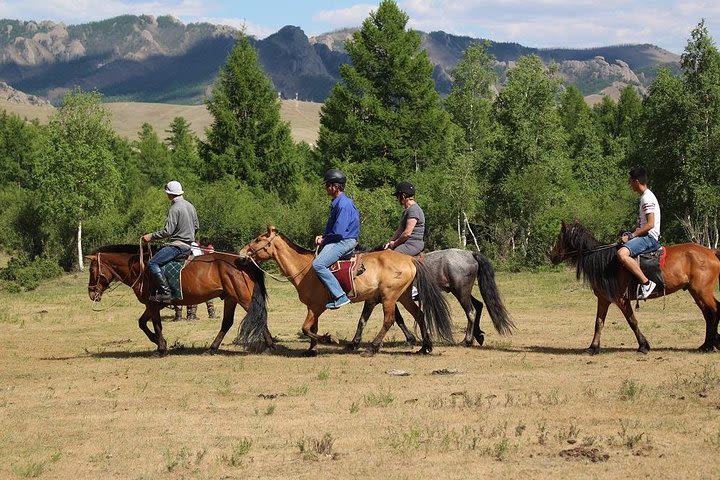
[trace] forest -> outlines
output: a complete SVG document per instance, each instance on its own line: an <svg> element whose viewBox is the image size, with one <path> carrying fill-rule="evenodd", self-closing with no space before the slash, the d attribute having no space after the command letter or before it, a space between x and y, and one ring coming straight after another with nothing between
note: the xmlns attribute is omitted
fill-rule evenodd
<svg viewBox="0 0 720 480"><path fill-rule="evenodd" d="M361 213L360 243L369 247L386 241L397 226L402 209L391 194L396 183L407 179L417 186L417 200L427 214L427 250L455 247L479 249L499 268L513 271L549 268L548 252L563 220L581 220L601 241L614 242L619 231L635 225L638 199L627 184L628 169L643 165L663 210L662 243L698 242L716 249L720 238L720 55L702 20L689 35L678 75L662 68L643 99L632 85L625 88L617 102L608 97L590 108L577 88L563 84L552 67L533 55L520 58L500 87L486 43L471 44L454 70L451 94L441 97L434 89L431 63L417 33L407 28L408 16L391 0L384 0L345 44L352 63L340 66L341 78L322 107L317 144L294 143L288 123L281 121L278 95L248 39L241 33L219 74L206 105L213 119L204 140L195 137L186 119L178 116L162 133L145 124L134 141L121 138L113 131L101 93L76 89L69 91L46 126L5 112L0 113L0 250L11 259L0 271L0 286L11 291L36 288L42 279L83 267L83 254L105 244L138 243L141 235L163 228L169 203L162 187L170 180L181 181L188 199L197 207L201 228L197 237L206 238L219 249L238 249L271 223L301 245L311 245L313 236L323 231L329 203L321 181L326 168L340 167L348 176L347 194L353 198Z"/></svg>

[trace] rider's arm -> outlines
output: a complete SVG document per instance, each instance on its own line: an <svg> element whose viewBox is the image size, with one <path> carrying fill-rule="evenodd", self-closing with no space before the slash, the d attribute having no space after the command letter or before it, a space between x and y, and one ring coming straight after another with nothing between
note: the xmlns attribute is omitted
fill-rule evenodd
<svg viewBox="0 0 720 480"><path fill-rule="evenodd" d="M398 229L389 243L389 248L392 248L398 245L405 243L410 237L419 219L413 218L408 218L406 224L406 228L401 231L398 227Z"/></svg>

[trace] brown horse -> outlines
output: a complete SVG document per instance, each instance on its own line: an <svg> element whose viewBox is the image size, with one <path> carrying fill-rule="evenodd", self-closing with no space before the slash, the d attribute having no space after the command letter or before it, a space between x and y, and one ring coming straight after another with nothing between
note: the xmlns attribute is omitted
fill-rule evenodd
<svg viewBox="0 0 720 480"><path fill-rule="evenodd" d="M180 305L194 305L219 296L225 297L223 318L220 331L208 350L212 353L217 351L224 337L233 324L235 308L238 303L248 312L241 326L239 340L255 351L262 350L265 346L272 347L272 339L267 329L266 292L263 273L255 266L233 254L211 253L194 258L181 272L183 299L174 303ZM100 301L103 293L113 281L117 280L131 287L137 299L146 306L139 320L139 327L157 347L158 354L164 355L168 347L162 333L160 311L164 305L148 301L150 283L148 274L141 264L139 245L113 245L99 248L86 257L91 260L88 292L92 301ZM149 252L144 252L143 265L149 258ZM147 322L152 321L154 331L149 330Z"/></svg>
<svg viewBox="0 0 720 480"><path fill-rule="evenodd" d="M634 276L624 268L621 268L616 256L616 244L602 245L578 222L568 225L563 222L561 229L550 255L552 263L556 265L564 260L576 267L578 280L582 274L585 282L589 284L597 298L597 307L594 337L586 353L595 354L600 351L600 337L609 306L612 302L619 307L636 336L639 346L638 351L645 353L650 350L650 345L640 330L632 308L628 288ZM720 317L720 304L713 294L713 290L720 277L720 252L692 243L666 246L666 260L662 269L665 286L665 292L656 290L650 298L655 298L681 290L688 290L703 314L706 324L705 340L699 349L706 352L720 347L718 340L718 321Z"/></svg>
<svg viewBox="0 0 720 480"><path fill-rule="evenodd" d="M386 333L393 323L395 308L398 301L410 312L420 327L423 343L419 353L429 354L432 350L431 335L438 333L447 343L452 343L452 327L449 309L440 289L432 280L425 267L409 256L389 250L364 254L361 261L363 270L355 279L355 296L350 301L357 302L369 300L383 305L384 321L382 328L364 354L368 356L378 352ZM298 292L301 302L307 306L307 313L302 329L311 340L307 355L317 355L317 342L330 343L337 342L329 334L318 335L318 318L326 309L326 304L330 299L329 294L311 266L315 256L315 252L298 246L284 236L273 226L268 226L267 232L260 235L243 248L242 252L259 261L272 259L276 261L283 275L291 281ZM417 281L423 311L412 300L412 282Z"/></svg>

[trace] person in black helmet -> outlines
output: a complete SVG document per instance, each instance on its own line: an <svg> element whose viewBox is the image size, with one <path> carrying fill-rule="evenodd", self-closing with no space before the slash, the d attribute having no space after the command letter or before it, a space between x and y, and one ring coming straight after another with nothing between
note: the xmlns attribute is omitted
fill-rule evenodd
<svg viewBox="0 0 720 480"><path fill-rule="evenodd" d="M359 235L360 227L359 212L351 199L344 194L346 178L342 171L332 168L325 173L324 178L326 192L332 199L330 210L324 233L316 236L315 242L322 247L312 265L318 276L329 291L331 300L325 307L331 309L336 309L351 302L328 267L355 248Z"/></svg>
<svg viewBox="0 0 720 480"><path fill-rule="evenodd" d="M413 184L406 181L398 183L393 194L404 209L397 229L384 247L413 256L419 255L424 250L425 216L423 210L417 203L414 198L415 192L415 188Z"/></svg>

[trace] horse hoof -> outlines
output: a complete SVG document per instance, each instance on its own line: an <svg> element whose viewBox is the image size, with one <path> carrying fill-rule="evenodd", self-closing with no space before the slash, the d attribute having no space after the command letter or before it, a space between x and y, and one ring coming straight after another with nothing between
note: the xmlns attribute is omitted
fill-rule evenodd
<svg viewBox="0 0 720 480"><path fill-rule="evenodd" d="M316 350L312 349L307 349L303 354L304 357L313 358L311 357L315 357L319 354L318 353Z"/></svg>
<svg viewBox="0 0 720 480"><path fill-rule="evenodd" d="M699 351L704 352L711 352L714 350L714 346L712 345L708 345L704 344L699 347L698 348Z"/></svg>
<svg viewBox="0 0 720 480"><path fill-rule="evenodd" d="M167 350L158 350L154 352L154 356L160 358L165 357L167 354Z"/></svg>
<svg viewBox="0 0 720 480"><path fill-rule="evenodd" d="M356 351L359 347L359 343L351 342L352 343L347 343L344 347L345 350L348 351Z"/></svg>
<svg viewBox="0 0 720 480"><path fill-rule="evenodd" d="M598 347L594 347L590 346L592 347L587 348L584 352L585 355L589 355L592 356L597 355L600 351L599 345Z"/></svg>
<svg viewBox="0 0 720 480"><path fill-rule="evenodd" d="M413 338L408 338L410 339L406 339L406 345L410 347L413 347L417 345L418 344L417 339Z"/></svg>
<svg viewBox="0 0 720 480"><path fill-rule="evenodd" d="M477 343L478 341L479 346L483 346L485 338L484 335L480 334L482 335L476 336Z"/></svg>
<svg viewBox="0 0 720 480"><path fill-rule="evenodd" d="M418 354L429 355L432 351L432 347L424 346L421 349L416 352Z"/></svg>
<svg viewBox="0 0 720 480"><path fill-rule="evenodd" d="M218 353L218 349L216 348L210 348L203 353L203 354L207 356L210 356L215 355Z"/></svg>
<svg viewBox="0 0 720 480"><path fill-rule="evenodd" d="M462 343L464 347L468 347L468 348L472 346L474 340L470 339L471 340L465 339Z"/></svg>
<svg viewBox="0 0 720 480"><path fill-rule="evenodd" d="M376 350L372 348L368 348L360 354L363 357L367 358L375 356Z"/></svg>
<svg viewBox="0 0 720 480"><path fill-rule="evenodd" d="M643 347L639 347L637 351L640 353L645 354L646 354L650 351L650 347L648 346L641 346Z"/></svg>

